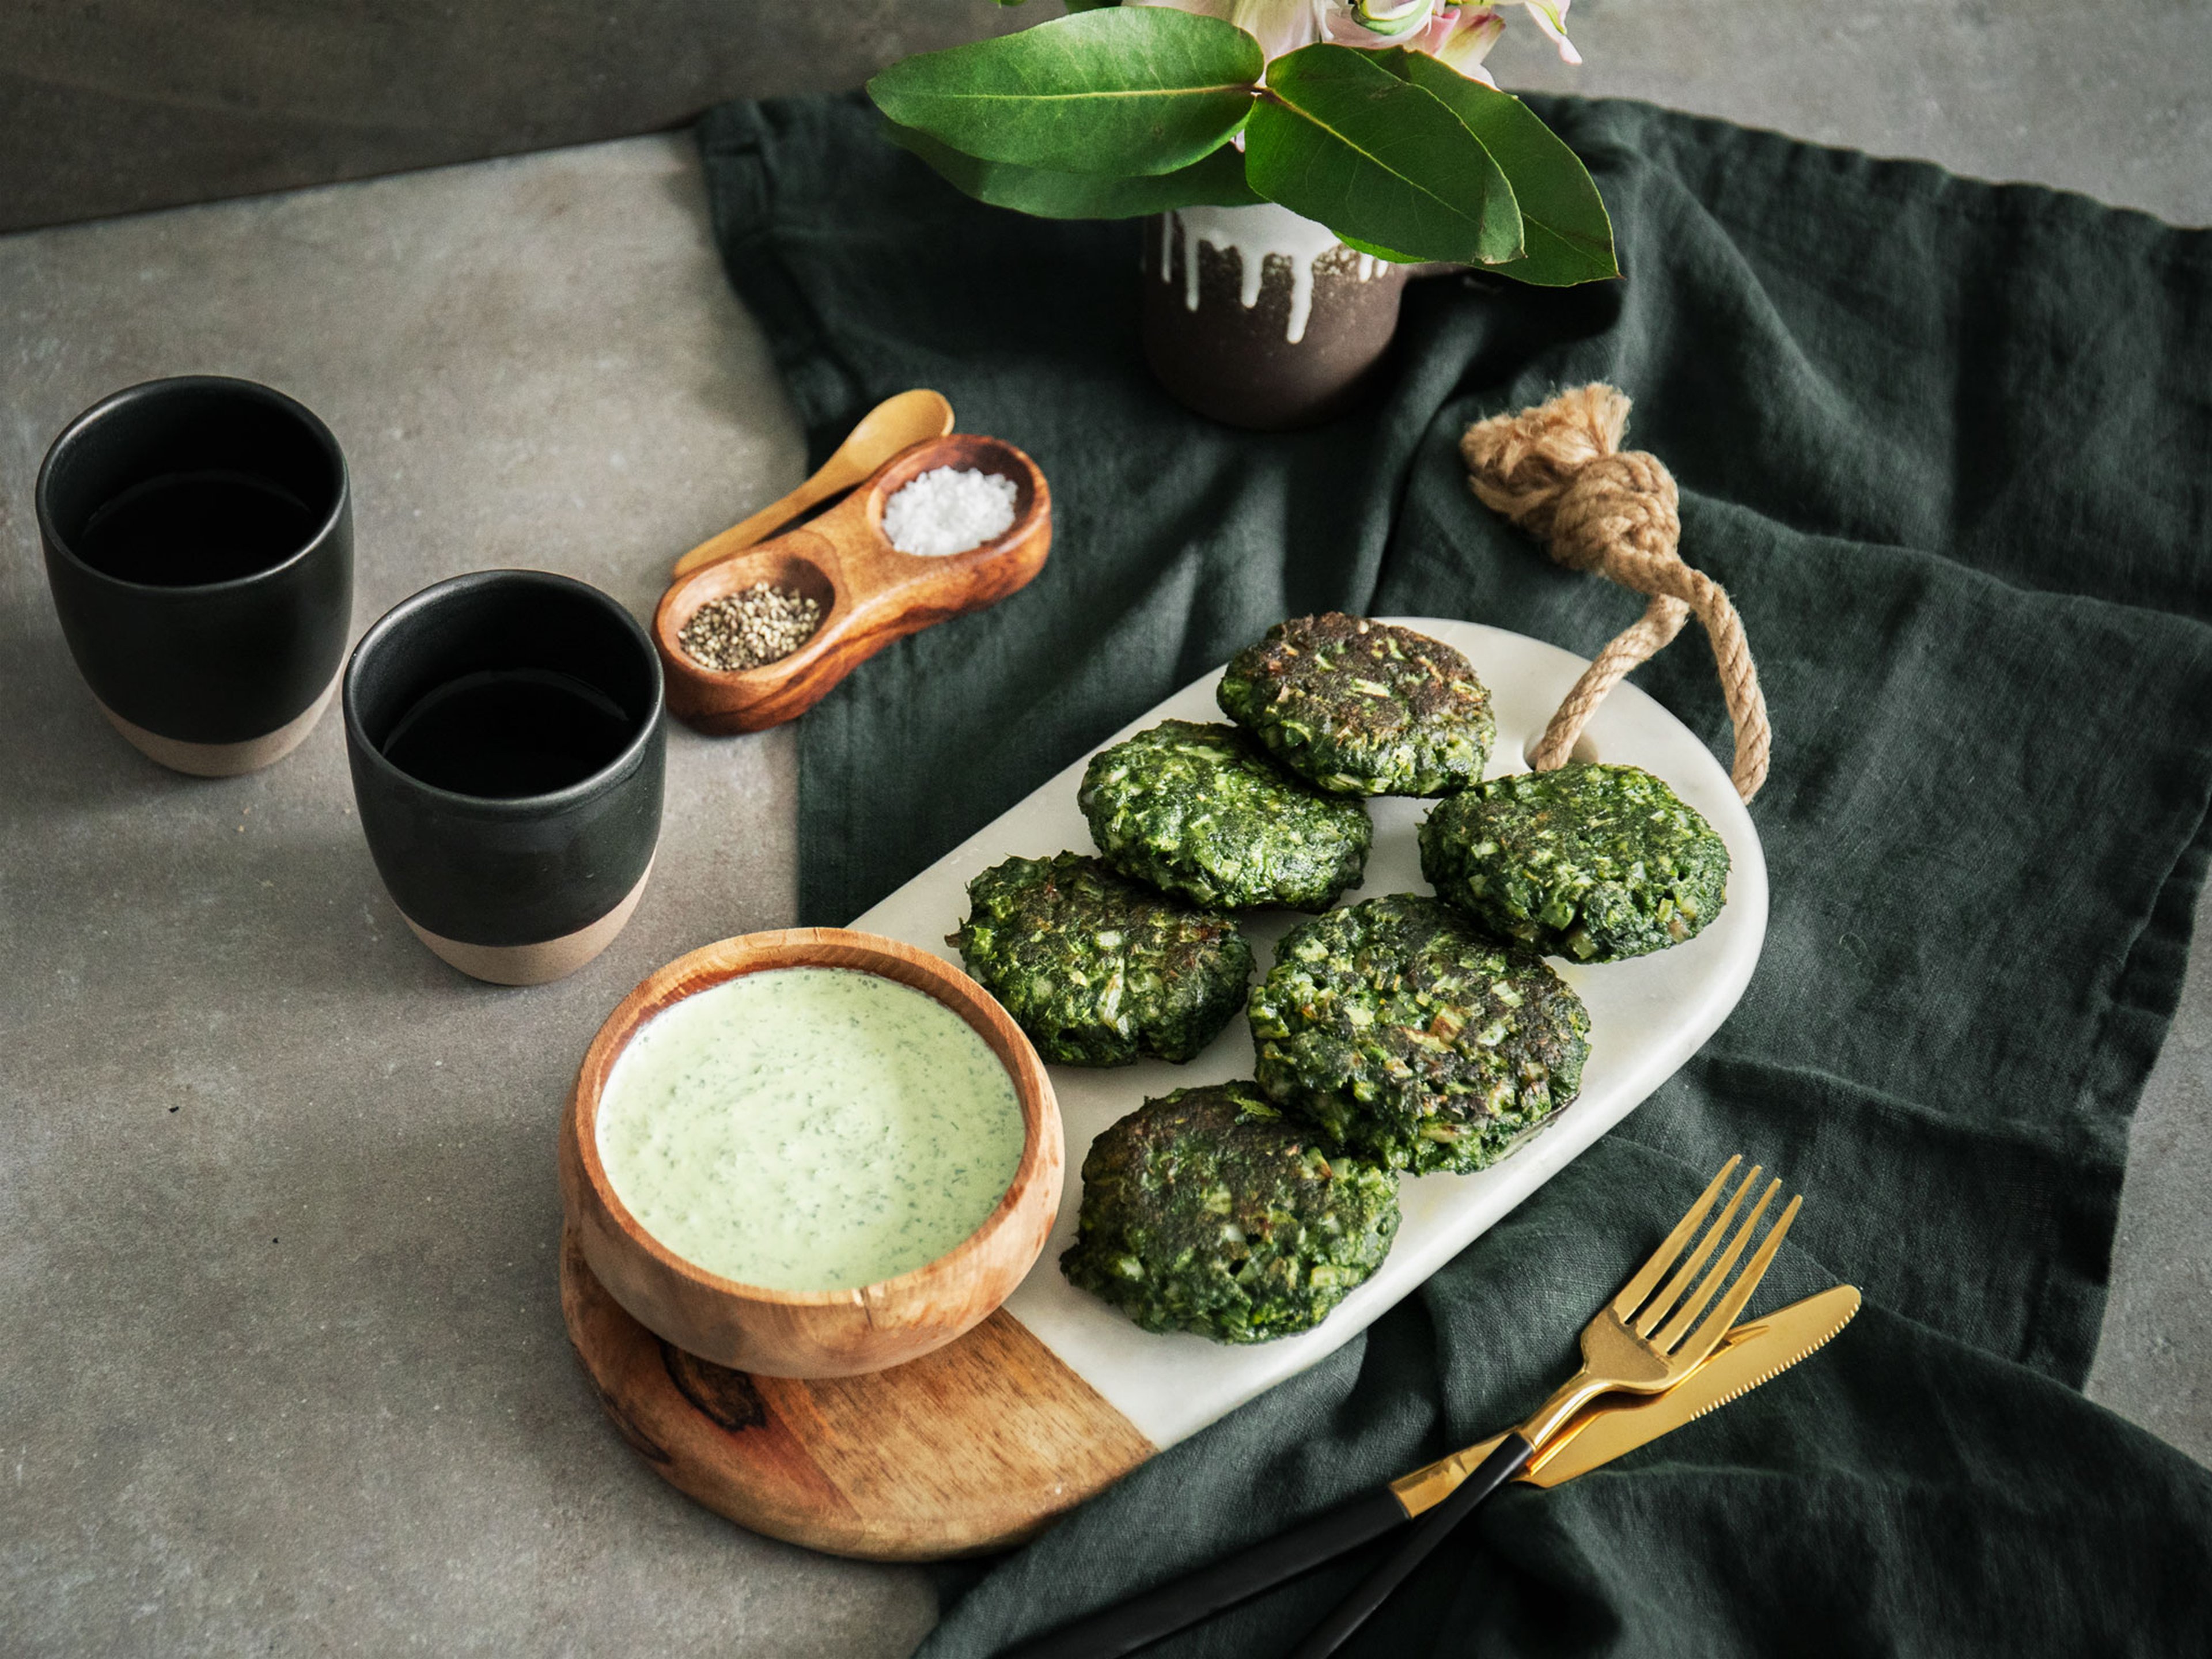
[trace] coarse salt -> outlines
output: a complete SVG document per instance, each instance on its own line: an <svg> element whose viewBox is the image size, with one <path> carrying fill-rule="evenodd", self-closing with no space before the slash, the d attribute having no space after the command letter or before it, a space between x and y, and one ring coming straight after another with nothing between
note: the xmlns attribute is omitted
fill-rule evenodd
<svg viewBox="0 0 2212 1659"><path fill-rule="evenodd" d="M919 475L891 495L884 508L884 529L896 549L910 555L945 556L967 551L1005 532L1014 522L1018 489L1012 479L975 470L942 467Z"/></svg>

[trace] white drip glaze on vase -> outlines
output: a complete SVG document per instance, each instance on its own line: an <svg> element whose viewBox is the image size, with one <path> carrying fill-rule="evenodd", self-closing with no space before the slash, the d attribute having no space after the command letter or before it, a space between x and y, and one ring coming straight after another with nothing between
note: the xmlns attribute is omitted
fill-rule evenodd
<svg viewBox="0 0 2212 1659"><path fill-rule="evenodd" d="M1181 231L1186 308L1196 310L1200 301L1198 249L1206 244L1238 257L1241 276L1240 301L1246 309L1255 308L1260 301L1267 261L1273 257L1285 260L1291 283L1285 338L1293 345L1302 341L1310 320L1317 264L1341 246L1334 232L1274 203L1246 207L1202 206L1182 209L1162 216L1161 280L1172 281L1177 228ZM1365 283L1376 274L1376 260L1362 253L1356 263L1356 280Z"/></svg>

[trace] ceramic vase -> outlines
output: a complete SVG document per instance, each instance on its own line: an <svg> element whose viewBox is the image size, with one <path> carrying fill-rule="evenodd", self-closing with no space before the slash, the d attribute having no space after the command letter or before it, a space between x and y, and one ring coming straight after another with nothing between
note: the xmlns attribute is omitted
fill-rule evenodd
<svg viewBox="0 0 2212 1659"><path fill-rule="evenodd" d="M1198 207L1165 214L1147 222L1142 269L1142 337L1147 362L1164 386L1184 405L1225 424L1255 430L1285 430L1316 425L1340 414L1355 400L1395 335L1407 269L1347 248L1327 228L1273 204L1242 208Z"/></svg>

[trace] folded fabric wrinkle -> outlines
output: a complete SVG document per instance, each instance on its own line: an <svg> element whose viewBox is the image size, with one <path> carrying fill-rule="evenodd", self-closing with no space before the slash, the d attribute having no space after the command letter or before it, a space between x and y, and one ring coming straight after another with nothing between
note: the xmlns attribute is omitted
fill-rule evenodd
<svg viewBox="0 0 2212 1659"><path fill-rule="evenodd" d="M2206 862L2212 787L2212 237L2036 187L1990 185L1627 102L1529 100L1590 165L1613 218L1626 280L1552 293L1445 277L1408 283L1401 339L1368 401L1327 428L1270 436L1227 431L1177 407L1151 380L1137 349L1137 226L1033 221L973 204L885 142L866 107L829 98L728 105L699 129L726 270L767 335L820 457L876 399L914 385L940 388L971 425L1018 442L1052 478L1061 552L1020 595L874 657L799 724L802 917L843 924L1150 705L1294 615L1463 615L1598 657L1629 619L1613 588L1532 556L1525 535L1472 500L1459 441L1470 426L1595 383L1634 395L1637 441L1666 463L1685 546L1758 641L1758 685L1788 748L1753 804L1775 907L1759 971L1729 1024L1651 1099L1353 1345L1132 1474L1021 1551L947 1578L927 1659L976 1659L1269 1535L1492 1431L1551 1384L1581 1322L1732 1150L1748 1149L1824 1199L1776 1260L1767 1289L1789 1298L1848 1278L1867 1293L1850 1340L1728 1408L1555 1491L1504 1491L1450 1539L1361 1634L1375 1652L1698 1656L1836 1653L2212 1653L2212 1605L2201 1594L2212 1474L2081 1397L2102 1312L2130 1115L2173 1012ZM1356 1582L1359 1563L1325 1570L1225 1615L1192 1642L1223 1659L1277 1659ZM1735 722L1700 652L1650 659L1638 683L1724 755Z"/></svg>

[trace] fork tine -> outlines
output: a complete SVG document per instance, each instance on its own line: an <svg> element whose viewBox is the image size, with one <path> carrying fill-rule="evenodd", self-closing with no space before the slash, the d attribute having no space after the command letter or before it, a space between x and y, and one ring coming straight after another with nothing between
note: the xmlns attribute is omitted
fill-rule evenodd
<svg viewBox="0 0 2212 1659"><path fill-rule="evenodd" d="M1729 1177L1742 1160L1741 1154L1732 1156L1668 1236L1623 1288L1611 1304L1613 1312L1625 1322L1636 1311L1701 1224Z"/></svg>
<svg viewBox="0 0 2212 1659"><path fill-rule="evenodd" d="M1691 1255L1686 1259L1662 1289L1637 1318L1632 1328L1638 1336L1646 1336L1668 1316L1686 1285L1689 1285L1727 1235L1737 1211L1755 1186L1763 1169L1754 1164Z"/></svg>
<svg viewBox="0 0 2212 1659"><path fill-rule="evenodd" d="M1658 1334L1650 1340L1663 1352L1672 1348L1728 1280L1728 1276L1757 1232L1759 1222L1782 1185L1778 1179L1771 1181L1728 1243L1727 1248Z"/></svg>
<svg viewBox="0 0 2212 1659"><path fill-rule="evenodd" d="M1698 1364L1717 1346L1741 1314L1768 1268L1802 1204L1802 1196L1793 1196L1734 1285L1679 1351L1668 1356L1674 1364Z"/></svg>

